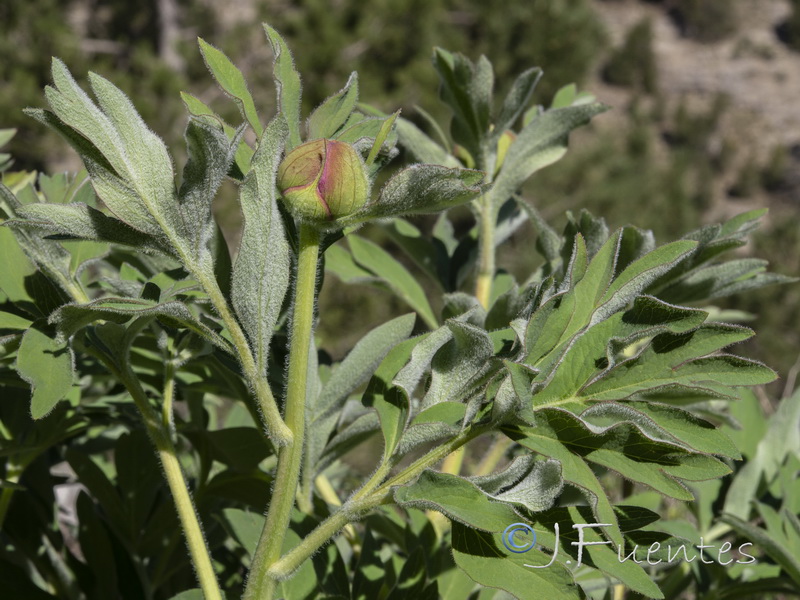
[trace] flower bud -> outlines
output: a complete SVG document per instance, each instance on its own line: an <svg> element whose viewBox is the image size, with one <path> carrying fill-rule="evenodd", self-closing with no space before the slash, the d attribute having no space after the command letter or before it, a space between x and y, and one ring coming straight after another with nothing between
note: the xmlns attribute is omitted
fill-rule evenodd
<svg viewBox="0 0 800 600"><path fill-rule="evenodd" d="M303 221L320 223L329 222L351 214L364 205L368 198L369 183L362 159L350 144L330 139L317 139L298 146L289 152L279 167L277 181L287 207L295 217Z"/></svg>

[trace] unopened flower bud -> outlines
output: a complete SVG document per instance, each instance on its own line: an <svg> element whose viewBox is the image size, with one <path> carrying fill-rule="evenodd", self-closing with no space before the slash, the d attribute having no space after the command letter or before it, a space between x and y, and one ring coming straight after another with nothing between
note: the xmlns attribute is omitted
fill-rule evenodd
<svg viewBox="0 0 800 600"><path fill-rule="evenodd" d="M330 139L317 139L301 145L290 151L279 167L277 182L289 211L297 218L303 221L320 223L329 222L351 214L364 205L368 199L369 183L363 162L357 152L350 144Z"/></svg>

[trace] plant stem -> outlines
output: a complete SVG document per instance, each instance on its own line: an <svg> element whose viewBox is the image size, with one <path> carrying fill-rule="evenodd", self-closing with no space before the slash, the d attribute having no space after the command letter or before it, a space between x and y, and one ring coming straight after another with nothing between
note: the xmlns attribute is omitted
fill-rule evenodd
<svg viewBox="0 0 800 600"><path fill-rule="evenodd" d="M302 462L308 370L309 349L312 341L312 336L320 237L319 232L310 225L300 225L297 272L291 331L285 419L292 436L291 444L280 448L275 483L266 521L253 560L243 600L272 600L277 582L269 573L272 566L280 557L284 538L288 528L297 490Z"/></svg>
<svg viewBox="0 0 800 600"><path fill-rule="evenodd" d="M126 363L117 374L131 395L143 419L149 435L155 446L165 474L166 479L175 503L197 578L203 593L205 600L219 600L223 599L212 565L209 551L204 538L201 526L168 429L164 427L157 413L150 405L146 395L139 381Z"/></svg>
<svg viewBox="0 0 800 600"><path fill-rule="evenodd" d="M349 523L358 519L369 510L390 501L394 487L411 482L425 469L435 464L476 437L489 430L484 426L465 430L453 439L420 458L381 485L377 485L374 478L358 491L336 512L329 517L303 539L301 543L274 563L270 570L270 575L276 580L285 580L308 558ZM367 488L373 487L374 491Z"/></svg>
<svg viewBox="0 0 800 600"><path fill-rule="evenodd" d="M492 287L495 270L495 246L494 239L496 218L489 195L484 195L478 201L480 209L479 234L479 262L475 293L476 297L484 309L488 309L491 298Z"/></svg>
<svg viewBox="0 0 800 600"><path fill-rule="evenodd" d="M276 446L283 446L292 442L292 433L282 418L266 377L266 373L260 373L257 366L245 334L229 307L228 303L217 283L213 278L205 276L200 268L192 264L191 270L211 300L212 304L228 330L240 360L245 377L254 390L263 421L272 439Z"/></svg>
<svg viewBox="0 0 800 600"><path fill-rule="evenodd" d="M165 365L165 380L162 398L162 425L163 431L167 432L171 439L175 436L175 430L173 408L175 384L175 366L173 360L168 360Z"/></svg>
<svg viewBox="0 0 800 600"><path fill-rule="evenodd" d="M488 475L493 472L495 468L503 457L508 449L513 443L513 440L503 435L502 437L495 439L487 453L475 469L473 475L480 476Z"/></svg>
<svg viewBox="0 0 800 600"><path fill-rule="evenodd" d="M4 487L0 493L0 531L2 529L12 497L15 491L14 487ZM19 465L9 460L6 469L5 481L12 484L17 484L24 469Z"/></svg>

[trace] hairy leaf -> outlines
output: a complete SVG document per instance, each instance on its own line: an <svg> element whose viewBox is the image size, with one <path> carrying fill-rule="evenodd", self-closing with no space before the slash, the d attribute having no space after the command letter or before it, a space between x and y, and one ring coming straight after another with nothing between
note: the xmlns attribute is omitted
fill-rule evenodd
<svg viewBox="0 0 800 600"><path fill-rule="evenodd" d="M202 39L198 38L200 49L207 67L223 91L234 99L243 116L254 130L257 136L261 137L263 130L253 100L241 71L235 67L225 54Z"/></svg>
<svg viewBox="0 0 800 600"><path fill-rule="evenodd" d="M286 119L289 131L286 144L287 152L300 144L300 109L301 87L300 77L295 68L293 58L285 42L278 32L268 25L264 24L264 29L271 47L273 55L273 77L275 81L278 100L278 109Z"/></svg>
<svg viewBox="0 0 800 600"><path fill-rule="evenodd" d="M59 400L63 399L72 386L74 365L72 351L65 343L54 338L35 328L30 328L24 334L18 351L16 367L19 373L32 387L31 408L31 416L35 419L39 419L47 415Z"/></svg>
<svg viewBox="0 0 800 600"><path fill-rule="evenodd" d="M238 255L233 270L232 295L234 308L245 329L256 360L256 365L259 373L266 374L270 340L288 287L290 274L289 248L277 203L275 180L279 162L288 129L284 118L280 115L267 126L258 149L253 158L251 171L240 190L240 199L244 220L242 236Z"/></svg>

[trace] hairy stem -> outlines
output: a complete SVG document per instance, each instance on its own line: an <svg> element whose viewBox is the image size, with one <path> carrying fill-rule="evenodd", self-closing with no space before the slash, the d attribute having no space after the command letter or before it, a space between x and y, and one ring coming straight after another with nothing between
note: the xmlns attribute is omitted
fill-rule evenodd
<svg viewBox="0 0 800 600"><path fill-rule="evenodd" d="M373 478L352 496L338 511L334 513L303 539L301 543L272 565L270 575L276 580L286 580L306 560L349 523L357 520L370 510L391 500L394 487L410 483L425 469L436 464L452 452L460 448L471 440L487 431L487 427L474 427L464 431L454 438L423 456L382 484Z"/></svg>
<svg viewBox="0 0 800 600"><path fill-rule="evenodd" d="M495 246L494 239L496 218L491 203L491 196L482 196L478 201L480 209L479 230L479 260L475 296L484 308L488 310L491 297L492 286L495 270Z"/></svg>
<svg viewBox="0 0 800 600"><path fill-rule="evenodd" d="M175 366L173 360L168 360L165 365L165 380L162 401L162 427L164 432L173 439L175 434L175 430L173 410L175 383Z"/></svg>
<svg viewBox="0 0 800 600"><path fill-rule="evenodd" d="M265 425L276 446L281 446L291 443L292 433L282 418L268 382L265 373L260 373L245 334L238 322L231 311L227 301L217 283L213 278L206 277L199 268L191 268L193 272L211 300L212 304L228 330L240 360L245 377L250 385L254 389L257 402Z"/></svg>
<svg viewBox="0 0 800 600"><path fill-rule="evenodd" d="M120 379L131 395L144 421L148 433L157 450L170 491L173 497L198 581L202 590L205 600L222 600L223 597L214 572L209 552L195 508L168 429L163 424L158 414L150 405L146 395L139 381L127 363L118 374Z"/></svg>
<svg viewBox="0 0 800 600"><path fill-rule="evenodd" d="M302 463L309 352L312 336L320 237L319 232L310 225L300 225L299 246L291 331L285 420L292 437L291 443L280 448L275 483L266 521L253 560L243 600L271 600L278 582L268 574L272 566L279 558L295 500Z"/></svg>

